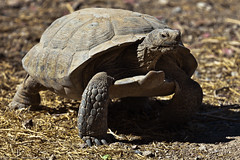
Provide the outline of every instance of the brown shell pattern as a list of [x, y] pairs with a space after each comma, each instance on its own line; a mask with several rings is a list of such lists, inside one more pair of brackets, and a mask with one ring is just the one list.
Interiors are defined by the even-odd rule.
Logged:
[[96, 58], [107, 51], [109, 49], [115, 47], [121, 47], [121, 45], [134, 42], [145, 37], [146, 34], [157, 28], [163, 28], [168, 27], [157, 19], [155, 17], [135, 12], [118, 9], [89, 8], [87, 9], [83, 9], [62, 17], [54, 21], [46, 30], [43, 34], [39, 43], [32, 48], [25, 56], [22, 62], [24, 68], [32, 77], [36, 79], [45, 86], [54, 88], [56, 90], [61, 89], [62, 84], [66, 86], [69, 84], [69, 77], [73, 71], [77, 69], [80, 71], [87, 64], [91, 62], [91, 59]]

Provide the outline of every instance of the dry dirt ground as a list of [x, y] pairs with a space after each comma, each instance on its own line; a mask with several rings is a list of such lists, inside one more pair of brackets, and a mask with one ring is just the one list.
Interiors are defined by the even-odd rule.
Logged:
[[[0, 121], [0, 159], [130, 159], [240, 159], [240, 66], [240, 6], [238, 0], [161, 0], [78, 0], [74, 1], [68, 0], [0, 0]], [[123, 8], [153, 15], [164, 21], [173, 28], [182, 30], [184, 44], [191, 49], [199, 64], [198, 68], [193, 77], [202, 86], [204, 94], [203, 104], [200, 111], [186, 125], [175, 127], [164, 127], [158, 120], [158, 113], [156, 108], [160, 107], [161, 101], [152, 100], [153, 111], [146, 113], [142, 111], [136, 111], [130, 104], [114, 103], [109, 107], [109, 128], [119, 141], [108, 146], [93, 147], [87, 148], [82, 144], [82, 140], [77, 135], [76, 120], [79, 102], [61, 98], [50, 92], [42, 92], [42, 107], [38, 109], [26, 109], [14, 111], [8, 109], [8, 105], [14, 95], [17, 86], [24, 79], [25, 73], [21, 65], [21, 59], [29, 50], [32, 46], [38, 42], [42, 33], [52, 21], [75, 10], [88, 7], [102, 7]]]

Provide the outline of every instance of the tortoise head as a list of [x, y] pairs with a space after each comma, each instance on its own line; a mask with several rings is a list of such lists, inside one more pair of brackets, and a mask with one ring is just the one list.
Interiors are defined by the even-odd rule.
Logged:
[[163, 29], [158, 29], [154, 30], [148, 34], [148, 36], [144, 40], [151, 44], [150, 45], [151, 49], [154, 49], [164, 47], [171, 47], [180, 44], [182, 44], [181, 39], [181, 34], [179, 30], [175, 30], [167, 28]]
[[[171, 61], [180, 68], [190, 77], [194, 72], [197, 67], [197, 62], [193, 55], [191, 54], [189, 49], [184, 46], [181, 39], [181, 34], [179, 30], [174, 30], [169, 28], [165, 28], [163, 29], [158, 29], [154, 30], [148, 34], [142, 42], [138, 45], [137, 56], [140, 66], [141, 67], [148, 70], [155, 70], [156, 68], [156, 64], [160, 62], [157, 62], [164, 57], [169, 57], [168, 61]], [[168, 67], [172, 66], [170, 62]]]
[[138, 61], [140, 62], [140, 66], [142, 67], [146, 67], [149, 69], [154, 68], [155, 65], [160, 56], [168, 52], [169, 51], [173, 50], [177, 47], [180, 46], [184, 47], [182, 42], [181, 39], [181, 34], [179, 30], [174, 30], [169, 28], [166, 28], [162, 29], [156, 29], [149, 33], [145, 38], [141, 44], [139, 44], [138, 49]]

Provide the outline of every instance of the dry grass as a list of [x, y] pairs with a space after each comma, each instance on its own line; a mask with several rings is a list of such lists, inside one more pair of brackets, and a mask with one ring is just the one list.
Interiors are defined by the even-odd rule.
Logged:
[[[227, 1], [221, 0], [217, 2], [206, 1], [207, 6], [200, 8], [196, 5], [198, 1], [171, 1], [166, 6], [157, 1], [98, 1], [91, 0], [87, 2], [79, 1], [79, 3], [50, 0], [34, 2], [22, 0], [15, 0], [20, 6], [11, 6], [10, 0], [6, 0], [0, 6], [0, 33], [0, 89], [0, 159], [121, 159], [228, 159], [240, 157], [239, 153], [240, 135], [239, 119], [240, 103], [240, 20], [240, 9], [237, 1]], [[25, 74], [21, 66], [21, 58], [32, 46], [38, 42], [41, 34], [53, 20], [71, 11], [77, 5], [83, 7], [96, 6], [103, 6], [132, 9], [150, 14], [162, 19], [167, 19], [169, 25], [182, 31], [184, 41], [198, 61], [199, 66], [193, 77], [197, 81], [201, 84], [204, 94], [203, 104], [200, 112], [185, 126], [178, 128], [166, 129], [159, 124], [156, 114], [149, 115], [128, 113], [121, 104], [115, 103], [110, 109], [110, 127], [121, 142], [114, 143], [107, 146], [85, 148], [82, 141], [78, 136], [76, 125], [77, 112], [79, 103], [75, 101], [61, 98], [50, 92], [42, 92], [42, 106], [38, 109], [25, 109], [13, 111], [7, 108], [16, 90], [16, 86], [22, 82]], [[171, 10], [177, 6], [181, 6], [182, 12], [175, 13]], [[206, 9], [209, 4], [211, 9]], [[163, 10], [158, 10], [160, 5]], [[19, 9], [24, 5], [25, 9]]]

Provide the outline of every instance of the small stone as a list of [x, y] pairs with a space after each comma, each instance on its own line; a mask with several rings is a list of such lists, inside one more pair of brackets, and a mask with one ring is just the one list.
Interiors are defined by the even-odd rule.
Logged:
[[134, 145], [133, 144], [132, 149], [135, 149], [133, 150], [140, 148], [136, 145]]
[[238, 72], [234, 71], [232, 71], [231, 74], [231, 76], [236, 77], [238, 76]]
[[202, 9], [205, 7], [206, 7], [207, 3], [203, 2], [198, 2], [197, 4], [197, 8]]
[[182, 8], [178, 6], [178, 7], [173, 8], [172, 11], [173, 14], [180, 13], [182, 12]]
[[152, 152], [150, 151], [145, 151], [141, 154], [144, 156], [151, 156], [152, 154]]
[[21, 1], [19, 0], [7, 0], [7, 5], [11, 7], [19, 8], [21, 5]]
[[134, 153], [142, 155], [142, 152], [138, 150], [135, 150]]
[[206, 151], [206, 145], [205, 147], [202, 143], [201, 146], [199, 148], [200, 151]]
[[211, 5], [207, 4], [209, 3], [203, 2], [198, 2], [197, 4], [197, 8], [203, 10], [203, 9], [207, 11], [211, 10], [212, 9]]
[[158, 0], [158, 2], [162, 5], [167, 5], [169, 2], [169, 0]]

